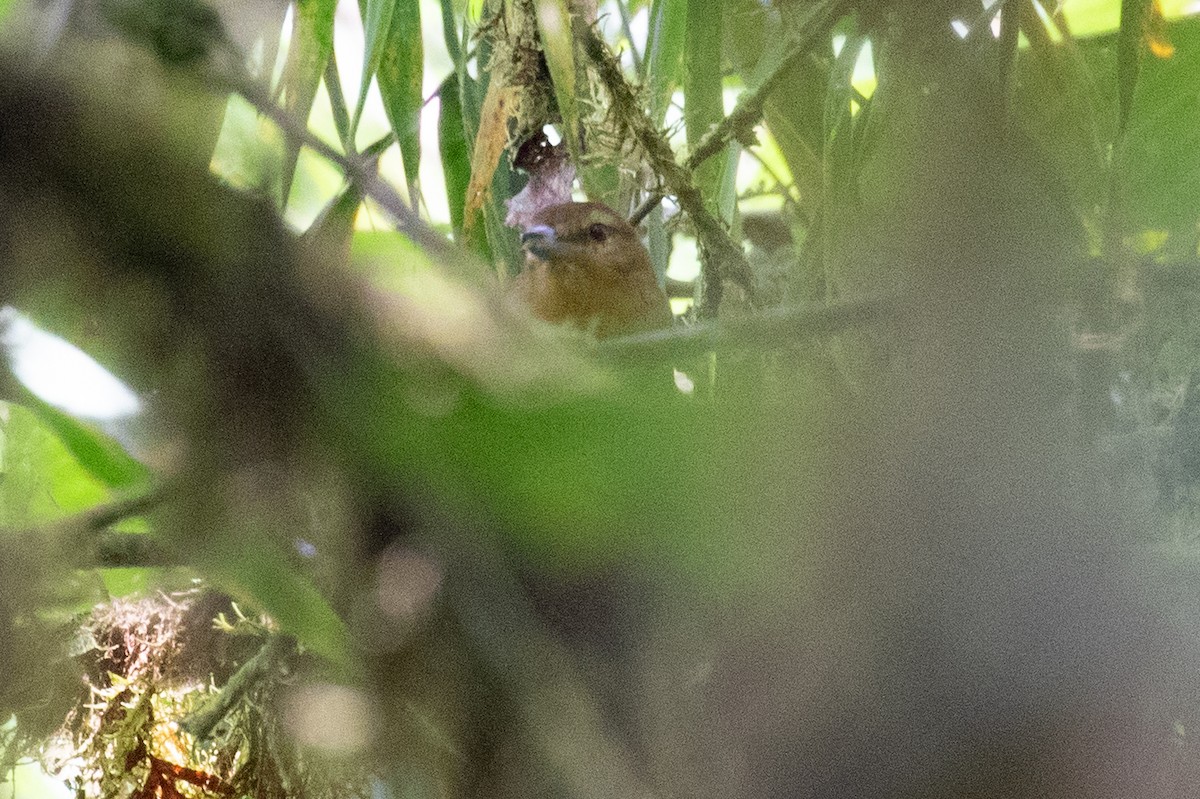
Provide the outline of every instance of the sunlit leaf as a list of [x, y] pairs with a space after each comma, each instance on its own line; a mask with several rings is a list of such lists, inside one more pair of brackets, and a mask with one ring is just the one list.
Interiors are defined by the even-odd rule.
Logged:
[[1115, 163], [1119, 173], [1118, 185], [1123, 187], [1122, 202], [1129, 229], [1148, 228], [1169, 230], [1195, 239], [1195, 226], [1200, 219], [1200, 84], [1195, 80], [1200, 71], [1200, 19], [1190, 18], [1170, 24], [1167, 32], [1178, 50], [1171, 59], [1147, 59], [1143, 64], [1130, 111], [1124, 141]]
[[[297, 0], [292, 37], [282, 81], [284, 105], [289, 115], [306, 123], [328, 60], [333, 49], [333, 23], [337, 0]], [[288, 198], [299, 152], [299, 142], [289, 144], [282, 167], [281, 198]]]
[[63, 439], [50, 426], [39, 420], [32, 410], [9, 403], [0, 403], [0, 492], [0, 527], [18, 527], [59, 518], [102, 503], [110, 497], [110, 492], [103, 481], [82, 464]]

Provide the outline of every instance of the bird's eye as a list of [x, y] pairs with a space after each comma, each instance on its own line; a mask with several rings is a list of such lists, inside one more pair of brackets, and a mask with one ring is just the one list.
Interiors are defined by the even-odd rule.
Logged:
[[594, 223], [588, 229], [588, 235], [593, 241], [600, 242], [605, 241], [608, 236], [608, 230], [606, 226], [599, 223]]

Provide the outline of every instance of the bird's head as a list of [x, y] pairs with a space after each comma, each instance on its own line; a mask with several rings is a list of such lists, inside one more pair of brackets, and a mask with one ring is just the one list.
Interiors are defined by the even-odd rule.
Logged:
[[526, 252], [526, 268], [513, 282], [512, 294], [522, 300], [538, 318], [554, 323], [569, 322], [595, 333], [599, 337], [669, 327], [672, 317], [669, 301], [659, 285], [648, 252], [639, 239], [636, 229], [612, 209], [597, 203], [572, 203], [549, 206], [539, 211], [524, 229], [521, 242]]
[[647, 270], [652, 273], [649, 256], [634, 227], [613, 210], [602, 204], [587, 202], [572, 202], [550, 206], [537, 213], [523, 232], [521, 240], [529, 265], [545, 262], [552, 271], [584, 270], [597, 276]]

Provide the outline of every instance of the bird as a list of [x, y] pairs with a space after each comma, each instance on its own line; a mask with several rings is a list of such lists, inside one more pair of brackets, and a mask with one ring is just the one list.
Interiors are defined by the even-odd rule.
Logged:
[[520, 238], [526, 257], [524, 269], [514, 280], [511, 291], [538, 318], [551, 323], [569, 323], [600, 338], [668, 328], [673, 320], [669, 300], [657, 280], [648, 252], [640, 240], [636, 229], [610, 207], [597, 202], [570, 202], [546, 206], [531, 217]]

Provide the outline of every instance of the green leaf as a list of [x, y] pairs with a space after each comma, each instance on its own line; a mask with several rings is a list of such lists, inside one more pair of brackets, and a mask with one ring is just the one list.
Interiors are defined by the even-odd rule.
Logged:
[[1152, 0], [1122, 0], [1117, 52], [1117, 68], [1119, 113], [1117, 134], [1119, 140], [1126, 128], [1133, 103], [1135, 88], [1137, 84], [1145, 20]]
[[466, 194], [470, 179], [471, 167], [470, 148], [464, 134], [463, 114], [458, 76], [452, 74], [443, 81], [439, 90], [440, 101], [439, 124], [439, 146], [453, 231], [456, 240], [461, 240], [464, 219], [463, 217]]
[[581, 127], [581, 116], [579, 108], [580, 92], [577, 88], [578, 78], [572, 24], [572, 15], [569, 0], [536, 0], [536, 12], [539, 34], [562, 122], [564, 140], [575, 164], [580, 165], [584, 164], [583, 153], [584, 132]]
[[363, 24], [365, 42], [359, 90], [355, 109], [351, 121], [350, 131], [353, 138], [361, 118], [371, 81], [376, 74], [388, 44], [392, 16], [398, 4], [404, 4], [407, 0], [358, 0]]
[[118, 443], [106, 435], [93, 429], [71, 416], [29, 395], [25, 402], [45, 425], [56, 434], [66, 448], [89, 474], [110, 488], [122, 489], [146, 483], [151, 477], [151, 472], [145, 465], [135, 459]]
[[352, 150], [349, 112], [341, 86], [340, 75], [337, 65], [336, 54], [331, 52], [326, 64], [324, 75], [324, 81], [329, 99], [333, 120], [344, 149], [348, 152]]
[[56, 519], [81, 511], [107, 501], [111, 497], [108, 488], [91, 470], [85, 468], [60, 436], [30, 409], [10, 403], [0, 403], [0, 528], [13, 528]]
[[244, 535], [230, 536], [225, 546], [209, 546], [195, 562], [203, 574], [241, 600], [249, 601], [262, 609], [306, 647], [337, 666], [345, 667], [351, 662], [348, 630], [344, 622], [309, 578], [297, 571], [288, 552], [259, 531], [247, 530]]
[[[686, 12], [686, 45], [683, 68], [683, 86], [685, 98], [684, 117], [688, 145], [693, 148], [707, 132], [724, 119], [723, 80], [720, 57], [722, 38], [722, 15], [709, 4], [688, 2]], [[714, 157], [696, 169], [696, 182], [705, 200], [715, 210], [722, 183], [722, 161]]]
[[376, 73], [383, 104], [399, 145], [410, 195], [410, 204], [415, 208], [418, 204], [417, 187], [420, 162], [420, 116], [424, 101], [422, 91], [424, 54], [419, 3], [414, 0], [397, 0], [392, 16], [383, 54]]
[[[328, 60], [333, 51], [333, 21], [337, 0], [297, 0], [292, 38], [283, 75], [284, 107], [292, 117], [306, 123]], [[285, 202], [289, 195], [299, 153], [299, 143], [289, 143], [281, 172], [281, 202]]]
[[1115, 123], [1113, 103], [1105, 103], [1096, 88], [1113, 86], [1112, 47], [1091, 42], [1078, 44], [1069, 39], [1057, 44], [1048, 37], [1033, 38], [1017, 60], [1015, 74], [1017, 89], [1012, 96], [1011, 107], [1013, 117], [1047, 157], [1059, 178], [1067, 188], [1077, 213], [1082, 217], [1094, 215], [1104, 202], [1108, 175], [1106, 153]]
[[440, 6], [442, 14], [443, 32], [446, 49], [457, 71], [462, 69], [463, 51], [459, 43], [457, 27], [454, 11], [454, 0], [440, 0]]
[[688, 0], [653, 0], [649, 14], [649, 28], [646, 47], [647, 83], [650, 116], [656, 125], [662, 125], [673, 94], [681, 82], [686, 34], [686, 17]]
[[1188, 18], [1167, 25], [1166, 33], [1176, 50], [1171, 58], [1148, 58], [1142, 66], [1123, 141], [1118, 148], [1114, 166], [1119, 171], [1114, 183], [1119, 187], [1119, 212], [1125, 219], [1124, 234], [1144, 229], [1166, 230], [1194, 242], [1200, 215], [1200, 83], [1195, 79], [1200, 73], [1200, 19]]
[[342, 190], [325, 208], [303, 236], [304, 242], [334, 252], [345, 253], [348, 248], [358, 210], [363, 200], [363, 193], [355, 183], [348, 183]]
[[1000, 11], [999, 60], [1000, 58], [999, 79], [1001, 95], [1005, 100], [1009, 97], [1011, 78], [1018, 47], [1021, 15], [1023, 7], [1023, 3], [1015, 2], [1003, 7]]

